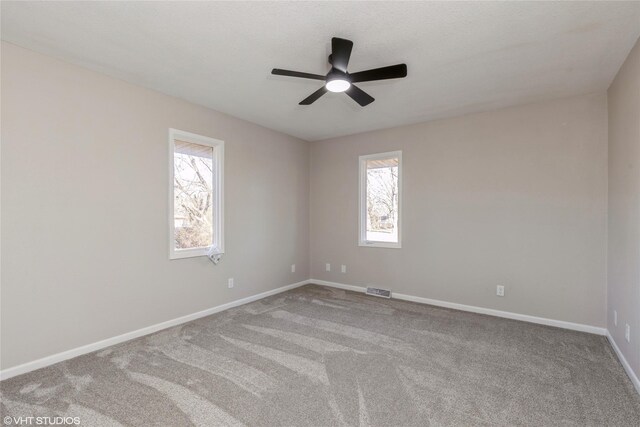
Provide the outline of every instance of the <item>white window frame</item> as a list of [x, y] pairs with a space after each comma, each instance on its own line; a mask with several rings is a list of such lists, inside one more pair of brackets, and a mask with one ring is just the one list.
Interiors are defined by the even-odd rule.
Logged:
[[[170, 128], [169, 133], [169, 235], [169, 256], [171, 260], [202, 256], [206, 256], [210, 253], [224, 254], [224, 141], [176, 129]], [[216, 166], [216, 171], [213, 177], [212, 187], [214, 191], [213, 231], [214, 235], [213, 245], [201, 248], [175, 249], [174, 193], [174, 170], [175, 140], [213, 147], [213, 159]]]
[[[359, 156], [359, 240], [358, 244], [363, 247], [386, 248], [393, 248], [397, 249], [401, 248], [402, 236], [402, 203], [403, 199], [402, 192], [402, 150]], [[367, 170], [366, 163], [370, 160], [381, 160], [394, 157], [398, 157], [398, 219], [397, 223], [398, 229], [398, 243], [370, 241], [366, 240], [366, 220]]]

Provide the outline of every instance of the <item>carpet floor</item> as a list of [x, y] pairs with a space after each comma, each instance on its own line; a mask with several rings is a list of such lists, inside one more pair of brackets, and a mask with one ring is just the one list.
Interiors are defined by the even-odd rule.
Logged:
[[340, 426], [344, 425], [407, 426], [417, 425], [510, 426], [515, 425], [640, 426], [640, 399], [605, 337], [397, 300], [387, 300], [315, 285], [309, 285], [0, 382], [1, 416], [78, 417], [82, 426], [204, 426], [227, 425], [268, 426]]

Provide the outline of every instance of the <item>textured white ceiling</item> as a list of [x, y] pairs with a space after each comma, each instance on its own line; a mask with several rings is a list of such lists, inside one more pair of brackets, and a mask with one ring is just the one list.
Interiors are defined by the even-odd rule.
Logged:
[[[606, 89], [640, 34], [640, 2], [506, 2], [260, 2], [253, 3], [235, 2], [2, 2], [2, 39], [50, 55], [135, 83], [215, 109], [310, 141], [524, 103]], [[298, 102], [321, 86], [319, 81], [270, 76], [273, 67], [325, 74], [332, 35], [354, 40], [350, 72], [404, 62], [408, 65], [408, 78], [358, 84], [377, 100], [363, 109], [344, 94], [327, 94], [311, 106], [298, 106]]]

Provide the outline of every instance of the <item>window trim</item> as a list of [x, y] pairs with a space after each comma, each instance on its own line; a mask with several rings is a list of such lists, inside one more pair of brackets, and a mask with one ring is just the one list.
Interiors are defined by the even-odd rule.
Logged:
[[[362, 247], [385, 248], [401, 249], [402, 245], [402, 212], [403, 214], [402, 203], [403, 199], [402, 192], [402, 150], [359, 156], [359, 206], [358, 245]], [[367, 160], [379, 160], [393, 157], [398, 157], [398, 220], [397, 224], [398, 228], [398, 243], [370, 241], [366, 241], [366, 181], [366, 175], [367, 171], [366, 164]]]
[[[220, 254], [224, 254], [224, 141], [176, 129], [169, 128], [169, 159], [168, 163], [169, 167], [169, 211], [168, 220], [169, 236], [169, 259], [171, 260], [202, 256], [207, 256], [213, 247], [213, 252]], [[216, 172], [213, 177], [213, 187], [217, 190], [214, 195], [215, 209], [213, 212], [214, 217], [213, 226], [214, 238], [213, 245], [201, 248], [181, 249], [175, 249], [174, 191], [174, 168], [175, 140], [179, 140], [195, 144], [209, 146], [213, 148], [213, 158], [217, 167]]]

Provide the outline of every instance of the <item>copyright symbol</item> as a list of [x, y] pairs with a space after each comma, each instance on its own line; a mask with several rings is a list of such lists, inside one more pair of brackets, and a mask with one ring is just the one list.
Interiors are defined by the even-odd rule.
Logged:
[[3, 420], [4, 422], [4, 424], [9, 425], [11, 424], [12, 420], [11, 416], [5, 416]]

